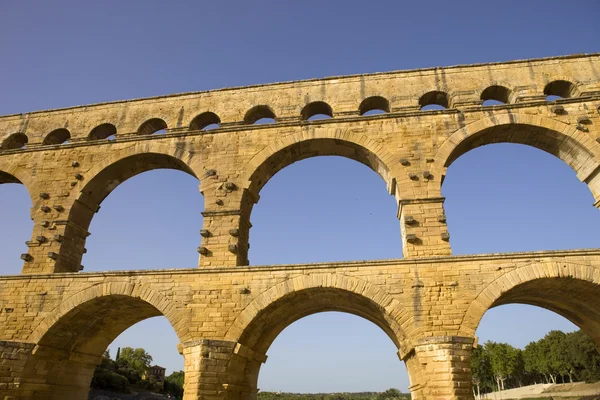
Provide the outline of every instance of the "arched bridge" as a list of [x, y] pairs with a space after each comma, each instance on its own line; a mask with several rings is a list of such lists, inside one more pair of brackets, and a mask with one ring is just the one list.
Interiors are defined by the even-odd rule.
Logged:
[[[259, 370], [270, 344], [285, 327], [304, 316], [323, 311], [343, 311], [367, 318], [387, 333], [408, 367], [413, 399], [472, 399], [469, 359], [476, 329], [485, 311], [500, 304], [527, 303], [554, 311], [581, 327], [600, 347], [600, 249], [464, 256], [452, 256], [440, 187], [448, 165], [473, 148], [502, 141], [530, 145], [554, 155], [568, 164], [593, 195], [596, 207], [600, 207], [600, 57], [596, 54], [308, 80], [123, 101], [0, 117], [0, 183], [22, 183], [31, 195], [34, 226], [20, 276], [0, 276], [0, 399], [86, 399], [92, 374], [107, 346], [125, 329], [146, 318], [162, 315], [168, 319], [180, 339], [180, 350], [185, 359], [185, 399], [255, 399]], [[275, 173], [300, 159], [333, 154], [361, 162], [379, 174], [397, 203], [404, 259], [300, 265], [251, 266], [248, 256], [250, 216], [262, 187]], [[156, 168], [178, 169], [198, 178], [205, 203], [197, 269], [93, 273], [80, 272], [90, 222], [103, 201], [122, 181]], [[270, 124], [255, 124], [268, 117]]]

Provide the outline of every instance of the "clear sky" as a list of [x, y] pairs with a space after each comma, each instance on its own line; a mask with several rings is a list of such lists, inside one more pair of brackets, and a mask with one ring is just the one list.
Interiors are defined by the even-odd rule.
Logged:
[[[307, 1], [168, 2], [150, 1], [19, 1], [0, 1], [0, 115], [99, 102], [242, 85], [358, 73], [518, 59], [600, 51], [600, 4], [596, 1], [407, 2]], [[443, 188], [454, 254], [600, 247], [600, 211], [592, 207], [592, 195], [565, 163], [539, 150], [517, 145], [500, 144], [483, 147], [465, 154], [450, 167]], [[395, 203], [377, 174], [359, 163], [335, 157], [321, 157], [301, 161], [282, 170], [267, 183], [252, 214], [250, 263], [262, 264], [401, 257], [402, 251]], [[203, 206], [197, 180], [179, 171], [151, 171], [123, 183], [106, 199], [91, 225], [84, 264], [86, 271], [151, 268], [190, 268], [196, 265]], [[383, 390], [394, 386], [406, 392], [409, 381], [391, 340], [372, 323], [347, 314], [325, 313], [307, 317], [289, 326], [273, 343], [259, 378], [260, 389], [303, 392]], [[479, 328], [480, 341], [504, 341], [520, 347], [554, 329], [572, 330], [577, 328], [556, 314], [529, 306], [511, 305], [488, 311]], [[25, 241], [31, 237], [30, 200], [22, 185], [0, 184], [0, 274], [19, 274]], [[141, 322], [124, 333], [110, 348], [114, 357], [117, 346], [145, 347], [169, 372], [183, 368], [183, 361], [174, 348], [178, 340], [164, 317]]]

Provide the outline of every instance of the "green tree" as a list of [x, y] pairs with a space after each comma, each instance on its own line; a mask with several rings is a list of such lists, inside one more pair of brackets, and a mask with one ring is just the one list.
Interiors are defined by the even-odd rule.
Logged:
[[393, 388], [391, 388], [381, 393], [377, 396], [377, 400], [396, 400], [402, 398], [402, 394], [400, 390]]
[[537, 342], [530, 342], [523, 351], [524, 370], [533, 378], [534, 383], [537, 383], [537, 378], [544, 375], [542, 364], [542, 357], [540, 354], [540, 347]]
[[591, 382], [600, 381], [600, 354], [593, 340], [586, 334], [580, 330], [579, 331], [573, 332], [567, 335], [572, 362], [575, 367], [577, 379]]
[[122, 369], [129, 369], [133, 371], [140, 377], [144, 376], [145, 373], [148, 369], [152, 361], [152, 356], [146, 352], [143, 348], [138, 348], [134, 349], [130, 347], [124, 347], [121, 351], [117, 362], [121, 370]]
[[492, 373], [496, 381], [496, 385], [499, 391], [505, 389], [505, 381], [512, 375], [517, 373], [520, 362], [520, 350], [506, 343], [497, 343], [489, 341], [485, 343], [485, 350], [488, 352]]
[[174, 395], [177, 399], [181, 399], [183, 397], [184, 371], [176, 371], [170, 375], [165, 378], [164, 390], [166, 394], [167, 393]]
[[471, 363], [471, 367], [473, 382], [477, 389], [477, 396], [481, 398], [481, 388], [492, 384], [493, 388], [493, 376], [490, 362], [488, 354], [483, 346], [478, 346], [472, 350]]

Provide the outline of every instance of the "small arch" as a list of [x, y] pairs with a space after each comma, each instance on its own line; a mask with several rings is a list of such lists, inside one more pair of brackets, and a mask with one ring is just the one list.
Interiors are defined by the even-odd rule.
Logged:
[[44, 139], [42, 145], [55, 145], [67, 143], [71, 137], [70, 133], [67, 129], [63, 128], [59, 128], [54, 130], [47, 135]]
[[141, 135], [147, 135], [159, 133], [164, 133], [167, 127], [167, 125], [165, 121], [159, 118], [152, 118], [142, 123], [138, 129], [137, 133]]
[[18, 132], [10, 135], [5, 139], [1, 142], [0, 149], [5, 150], [20, 149], [25, 147], [28, 142], [28, 137], [22, 133]]
[[[301, 116], [302, 120], [309, 120], [314, 118], [312, 117], [317, 117], [313, 119], [332, 118], [333, 116], [333, 111], [330, 105], [325, 102], [321, 101], [316, 101], [308, 104], [303, 108], [301, 112]], [[324, 116], [320, 118], [319, 116]]]
[[359, 111], [360, 115], [364, 115], [369, 112], [376, 111], [380, 111], [386, 113], [390, 112], [390, 108], [389, 101], [383, 97], [379, 96], [371, 96], [362, 101], [359, 107]]
[[481, 104], [485, 106], [489, 105], [508, 104], [509, 102], [511, 91], [507, 88], [500, 85], [493, 85], [486, 88], [481, 94], [480, 99], [484, 102]]
[[573, 83], [566, 80], [556, 80], [547, 84], [544, 89], [544, 94], [547, 96], [547, 100], [554, 100], [562, 98], [569, 98], [574, 97], [578, 95], [577, 88]]
[[189, 126], [189, 130], [205, 130], [214, 129], [218, 128], [221, 122], [220, 118], [216, 114], [212, 112], [203, 112], [195, 117], [191, 122]]
[[421, 109], [425, 111], [430, 110], [436, 110], [447, 109], [449, 106], [449, 97], [446, 92], [438, 91], [431, 91], [422, 95], [419, 100], [419, 105]]
[[272, 120], [274, 122], [276, 117], [274, 113], [270, 107], [266, 105], [258, 105], [253, 107], [245, 114], [244, 119], [244, 124], [254, 124], [261, 120], [266, 119]]
[[92, 129], [87, 139], [93, 140], [110, 139], [110, 137], [116, 135], [117, 131], [116, 127], [110, 123], [104, 123]]

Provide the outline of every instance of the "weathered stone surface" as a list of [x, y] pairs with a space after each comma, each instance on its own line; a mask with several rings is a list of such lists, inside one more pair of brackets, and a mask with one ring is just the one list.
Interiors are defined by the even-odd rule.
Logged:
[[[524, 303], [545, 307], [570, 319], [600, 344], [600, 250], [584, 250], [452, 257], [440, 186], [447, 167], [462, 154], [477, 146], [499, 142], [525, 143], [556, 155], [573, 168], [580, 180], [588, 185], [600, 207], [600, 116], [600, 55], [579, 56], [407, 71], [296, 82], [159, 97], [0, 117], [0, 183], [21, 182], [28, 188], [33, 204], [31, 215], [35, 223], [22, 275], [0, 277], [0, 399], [85, 399], [93, 371], [107, 345], [129, 326], [149, 317], [164, 315], [171, 323], [181, 342], [178, 348], [185, 358], [185, 399], [252, 399], [256, 397], [258, 372], [270, 344], [285, 327], [308, 314], [332, 310], [352, 313], [370, 320], [386, 332], [397, 347], [399, 357], [407, 363], [414, 399], [472, 399], [469, 354], [480, 319], [489, 308], [508, 303]], [[397, 202], [405, 259], [303, 265], [246, 267], [251, 211], [263, 185], [277, 172], [294, 161], [318, 155], [340, 155], [366, 164], [382, 177]], [[91, 219], [104, 198], [122, 181], [155, 167], [178, 169], [197, 177], [206, 202], [199, 268], [179, 270], [78, 273]], [[561, 95], [561, 112], [544, 100], [547, 93]], [[441, 111], [419, 111], [420, 106], [433, 102], [450, 107]], [[505, 100], [505, 106], [482, 107], [482, 100]], [[250, 125], [262, 117], [275, 118], [273, 125]], [[314, 112], [332, 115], [328, 120], [308, 121]], [[382, 108], [387, 114], [361, 116], [372, 108]], [[221, 125], [217, 130], [201, 130], [213, 122]], [[576, 128], [585, 120], [586, 132]], [[155, 130], [166, 130], [166, 134], [152, 135]]]

